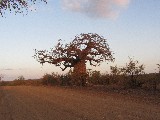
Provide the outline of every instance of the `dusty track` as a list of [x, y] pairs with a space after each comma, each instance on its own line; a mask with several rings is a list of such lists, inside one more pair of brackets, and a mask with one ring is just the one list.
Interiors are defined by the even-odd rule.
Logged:
[[160, 120], [160, 104], [150, 104], [143, 102], [125, 98], [122, 95], [106, 93], [101, 93], [92, 91], [82, 90], [69, 89], [54, 87], [32, 87], [21, 86], [17, 87], [0, 87], [0, 120]]

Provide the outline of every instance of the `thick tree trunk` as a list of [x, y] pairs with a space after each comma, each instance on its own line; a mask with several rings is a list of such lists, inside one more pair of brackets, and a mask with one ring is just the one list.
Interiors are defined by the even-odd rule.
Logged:
[[78, 61], [80, 62], [76, 62], [78, 63], [74, 65], [74, 69], [73, 72], [77, 72], [75, 73], [80, 74], [86, 73], [86, 66], [85, 61]]
[[86, 85], [86, 76], [87, 78], [86, 70], [86, 66], [85, 61], [79, 61], [78, 63], [77, 61], [77, 65], [76, 63], [73, 70], [73, 74], [74, 78], [72, 79], [74, 79], [74, 83], [77, 85], [84, 86]]

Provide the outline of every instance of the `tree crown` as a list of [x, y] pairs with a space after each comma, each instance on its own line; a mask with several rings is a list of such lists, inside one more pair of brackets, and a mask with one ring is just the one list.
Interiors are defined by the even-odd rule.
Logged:
[[8, 9], [10, 13], [12, 10], [13, 12], [14, 10], [15, 14], [18, 13], [23, 13], [25, 11], [29, 12], [28, 11], [29, 7], [31, 7], [34, 3], [35, 5], [37, 1], [42, 1], [46, 3], [47, 3], [47, 0], [0, 0], [0, 16], [2, 16], [3, 18], [3, 16]]
[[54, 49], [53, 47], [49, 53], [47, 50], [35, 50], [35, 54], [34, 56], [37, 60], [39, 62], [42, 64], [47, 62], [48, 63], [57, 65], [55, 66], [60, 66], [63, 64], [65, 68], [61, 70], [65, 70], [68, 67], [74, 67], [78, 62], [82, 62], [86, 63], [88, 60], [90, 63], [90, 65], [94, 66], [99, 65], [103, 61], [114, 61], [114, 59], [110, 50], [109, 46], [106, 42], [106, 39], [105, 39], [97, 34], [91, 33], [86, 34], [82, 33], [82, 34], [75, 36], [74, 40], [68, 44], [63, 45], [60, 40]]

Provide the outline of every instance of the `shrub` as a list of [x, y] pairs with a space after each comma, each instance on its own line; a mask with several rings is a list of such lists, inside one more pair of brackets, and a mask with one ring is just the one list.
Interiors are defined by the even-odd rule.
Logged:
[[42, 78], [42, 84], [45, 85], [58, 85], [60, 81], [60, 76], [54, 73], [50, 74], [45, 74]]
[[12, 86], [25, 85], [25, 80], [15, 80], [9, 84], [11, 85]]
[[72, 85], [71, 76], [72, 75], [67, 74], [65, 75], [61, 75], [60, 78], [61, 82], [60, 85], [64, 86], [68, 86]]
[[130, 58], [129, 56], [129, 63], [127, 63], [125, 67], [121, 68], [121, 72], [122, 72], [125, 77], [126, 75], [125, 79], [126, 77], [126, 87], [136, 88], [137, 87], [141, 87], [142, 84], [141, 81], [138, 81], [139, 76], [142, 74], [144, 74], [144, 66], [143, 64], [139, 65], [139, 63], [136, 59], [134, 62], [133, 58]]

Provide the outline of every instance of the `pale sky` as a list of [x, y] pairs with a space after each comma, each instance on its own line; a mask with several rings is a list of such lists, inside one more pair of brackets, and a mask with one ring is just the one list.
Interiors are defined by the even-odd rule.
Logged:
[[[160, 63], [160, 0], [48, 0], [48, 4], [43, 3], [39, 3], [34, 6], [29, 7], [34, 11], [28, 13], [28, 15], [19, 14], [15, 15], [12, 13], [6, 13], [4, 17], [0, 17], [0, 73], [4, 76], [3, 80], [12, 80], [17, 78], [18, 76], [23, 75], [27, 79], [31, 78], [32, 79], [42, 77], [46, 73], [58, 72], [59, 73], [66, 73], [69, 69], [64, 72], [62, 72], [60, 68], [53, 65], [47, 64], [42, 65], [37, 62], [32, 56], [34, 55], [34, 49], [49, 49], [55, 46], [58, 40], [58, 39], [62, 39], [66, 43], [72, 41], [75, 35], [82, 33], [96, 33], [106, 38], [109, 45], [111, 49], [114, 53], [115, 61], [114, 63], [102, 63], [101, 66], [95, 68], [88, 65], [87, 64], [87, 68], [91, 68], [94, 70], [99, 70], [103, 73], [109, 71], [110, 65], [114, 65], [123, 66], [128, 62], [128, 56], [133, 57], [141, 63], [145, 65], [145, 72], [156, 72], [156, 64]], [[36, 7], [36, 11], [34, 10]]]

